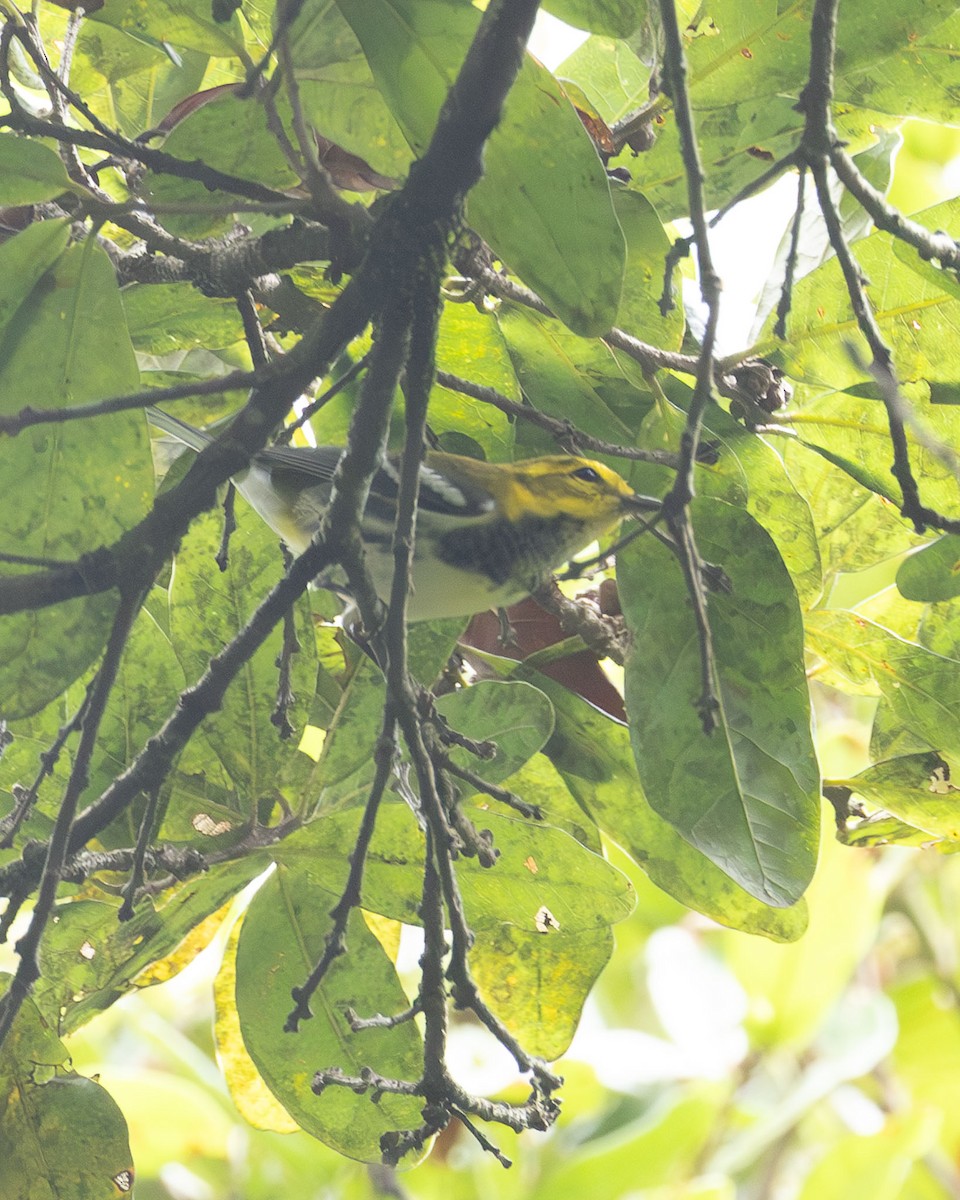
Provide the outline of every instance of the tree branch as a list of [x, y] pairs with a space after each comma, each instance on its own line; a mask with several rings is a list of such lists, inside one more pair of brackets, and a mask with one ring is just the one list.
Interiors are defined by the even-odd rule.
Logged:
[[664, 512], [667, 525], [676, 543], [694, 611], [700, 646], [702, 688], [698, 706], [704, 731], [709, 734], [714, 728], [720, 703], [717, 693], [715, 659], [702, 579], [704, 565], [698, 551], [687, 508], [695, 493], [694, 472], [704, 414], [711, 397], [714, 373], [714, 350], [719, 312], [721, 283], [712, 263], [703, 189], [703, 176], [695, 134], [693, 116], [686, 85], [686, 65], [674, 0], [659, 0], [665, 40], [665, 88], [672, 97], [679, 131], [686, 176], [691, 221], [696, 245], [701, 293], [707, 308], [707, 318], [696, 370], [696, 381], [680, 446], [680, 463], [672, 489], [664, 501]]

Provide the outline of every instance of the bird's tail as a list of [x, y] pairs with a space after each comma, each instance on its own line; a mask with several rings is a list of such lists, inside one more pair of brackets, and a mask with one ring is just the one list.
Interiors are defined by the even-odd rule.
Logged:
[[187, 423], [158, 408], [150, 406], [145, 411], [150, 423], [198, 452], [204, 449], [213, 439], [210, 434]]

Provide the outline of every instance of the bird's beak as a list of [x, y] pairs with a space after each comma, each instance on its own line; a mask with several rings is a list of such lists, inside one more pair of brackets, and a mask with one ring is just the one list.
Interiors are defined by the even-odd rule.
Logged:
[[644, 514], [654, 514], [660, 511], [663, 503], [661, 499], [640, 494], [635, 493], [623, 497], [623, 511], [626, 516], [638, 517]]

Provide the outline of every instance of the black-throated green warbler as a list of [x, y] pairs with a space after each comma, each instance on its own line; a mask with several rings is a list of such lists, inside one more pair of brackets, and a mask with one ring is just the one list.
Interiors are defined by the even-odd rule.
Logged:
[[[428, 450], [421, 466], [419, 501], [408, 616], [413, 621], [462, 616], [515, 603], [587, 545], [614, 529], [625, 516], [656, 510], [659, 502], [636, 494], [618, 474], [600, 462], [568, 455], [541, 457], [503, 465]], [[342, 447], [269, 447], [254, 456], [248, 469], [233, 478], [238, 490], [295, 555], [304, 551], [319, 528]], [[398, 462], [391, 455], [375, 474], [361, 524], [367, 564], [380, 598], [388, 599], [393, 570], [392, 540], [398, 484]], [[212, 436], [152, 407], [146, 412], [151, 423], [194, 449], [201, 450]]]

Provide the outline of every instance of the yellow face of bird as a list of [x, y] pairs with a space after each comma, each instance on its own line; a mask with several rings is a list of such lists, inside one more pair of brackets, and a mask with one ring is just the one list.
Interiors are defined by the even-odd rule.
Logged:
[[635, 493], [619, 474], [600, 462], [573, 456], [550, 456], [513, 463], [509, 472], [514, 486], [501, 501], [504, 513], [510, 520], [532, 511], [544, 516], [566, 516], [590, 526], [599, 532], [614, 526], [629, 510], [629, 502]]

